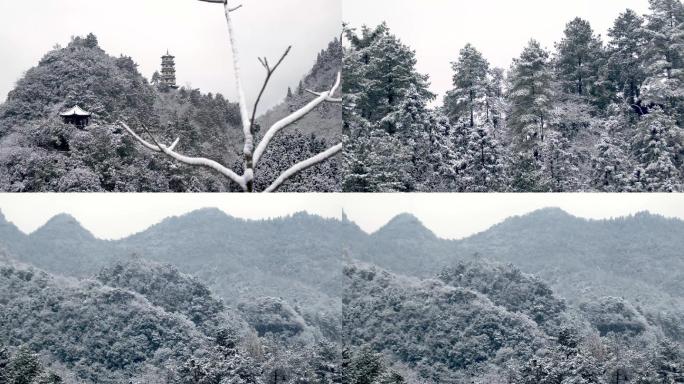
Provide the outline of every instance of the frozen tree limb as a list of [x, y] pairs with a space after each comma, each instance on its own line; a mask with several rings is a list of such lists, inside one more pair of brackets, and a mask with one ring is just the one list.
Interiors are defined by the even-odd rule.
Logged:
[[[338, 103], [342, 103], [342, 98], [334, 98], [329, 96], [326, 100], [327, 102]], [[317, 96], [321, 96], [321, 94], [320, 92], [316, 92], [309, 89], [305, 89], [306, 92], [313, 95]]]
[[[291, 50], [291, 46], [286, 49], [274, 66], [270, 65], [267, 58], [259, 58], [259, 61], [266, 70], [266, 76], [252, 110], [251, 117], [248, 111], [245, 94], [241, 80], [241, 70], [236, 40], [231, 17], [231, 13], [241, 8], [242, 5], [230, 7], [229, 0], [198, 0], [207, 3], [223, 4], [229, 35], [228, 44], [232, 55], [234, 76], [244, 140], [243, 154], [244, 160], [244, 173], [240, 175], [215, 161], [206, 158], [185, 156], [175, 151], [180, 139], [175, 140], [171, 146], [161, 145], [154, 136], [143, 125], [143, 128], [151, 138], [153, 143], [147, 141], [141, 137], [124, 122], [118, 123], [144, 146], [153, 151], [162, 153], [178, 161], [189, 165], [206, 167], [217, 171], [239, 185], [246, 192], [253, 192], [256, 165], [277, 132], [300, 119], [323, 102], [341, 102], [341, 99], [332, 97], [340, 86], [341, 80], [341, 73], [339, 73], [331, 89], [321, 93], [309, 91], [317, 97], [302, 108], [277, 122], [271, 126], [256, 148], [254, 136], [258, 106], [273, 74], [282, 63]], [[342, 143], [295, 165], [281, 174], [266, 191], [275, 191], [287, 180], [294, 175], [339, 153], [342, 149]]]
[[239, 54], [236, 43], [235, 34], [233, 27], [232, 19], [230, 13], [240, 7], [233, 8], [229, 7], [228, 0], [225, 0], [224, 4], [225, 14], [229, 36], [229, 49], [231, 50], [233, 61], [233, 69], [243, 130], [244, 140], [244, 145], [243, 149], [245, 176], [247, 179], [247, 189], [250, 193], [253, 189], [253, 178], [254, 174], [253, 170], [254, 166], [253, 164], [254, 138], [253, 128], [249, 118], [245, 95], [241, 80], [241, 70], [239, 58]]
[[245, 177], [237, 175], [235, 172], [223, 166], [216, 161], [204, 158], [184, 156], [174, 151], [175, 148], [179, 142], [177, 138], [172, 145], [167, 147], [159, 143], [155, 137], [151, 134], [147, 128], [143, 126], [146, 132], [152, 139], [154, 144], [148, 142], [134, 132], [127, 124], [120, 122], [119, 124], [125, 129], [141, 143], [146, 147], [154, 151], [161, 152], [176, 160], [189, 165], [201, 166], [213, 169], [227, 177], [238, 184], [244, 190], [246, 190], [246, 184]]
[[323, 92], [316, 98], [300, 109], [280, 120], [271, 126], [258, 145], [254, 153], [254, 164], [256, 165], [265, 151], [268, 145], [276, 133], [300, 119], [317, 107], [317, 106], [326, 101], [329, 97], [335, 93], [341, 82], [341, 73], [338, 72], [336, 80], [334, 84], [330, 90]]
[[[125, 129], [135, 138], [142, 144], [149, 149], [158, 152], [163, 152], [160, 145], [155, 145], [151, 144], [138, 135], [126, 124], [122, 122], [118, 123]], [[173, 151], [178, 144], [181, 138], [177, 138], [172, 144], [171, 146], [167, 147], [169, 150]]]
[[287, 180], [298, 173], [318, 164], [338, 154], [343, 148], [342, 142], [308, 159], [294, 165], [279, 176], [264, 192], [274, 192]]

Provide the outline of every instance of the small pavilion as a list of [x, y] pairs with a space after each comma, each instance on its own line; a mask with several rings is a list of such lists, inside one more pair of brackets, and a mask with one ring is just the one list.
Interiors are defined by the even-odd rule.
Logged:
[[89, 123], [91, 113], [86, 111], [82, 109], [77, 105], [72, 108], [64, 112], [60, 113], [60, 115], [65, 123], [74, 125], [80, 128], [85, 128]]

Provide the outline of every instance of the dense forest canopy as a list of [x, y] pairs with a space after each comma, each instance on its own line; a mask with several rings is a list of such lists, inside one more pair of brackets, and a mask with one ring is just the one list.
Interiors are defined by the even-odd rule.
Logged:
[[650, 12], [642, 17], [629, 9], [618, 16], [606, 39], [596, 34], [588, 21], [576, 17], [567, 23], [562, 37], [551, 52], [532, 38], [507, 69], [492, 67], [475, 45], [467, 44], [453, 57], [453, 88], [446, 93], [439, 108], [428, 107], [436, 95], [430, 94], [428, 76], [417, 72], [415, 52], [393, 35], [388, 24], [347, 30], [348, 46], [345, 51], [344, 126], [346, 141], [343, 184], [346, 191], [560, 192], [565, 191], [638, 192], [671, 192], [684, 190], [684, 45], [684, 7], [681, 0], [649, 0]]
[[0, 247], [6, 250], [1, 262], [0, 341], [10, 356], [27, 354], [41, 367], [36, 377], [53, 373], [69, 381], [77, 379], [88, 382], [125, 379], [142, 382], [208, 382], [239, 374], [249, 383], [431, 383], [454, 382], [497, 383], [553, 383], [572, 378], [590, 383], [671, 383], [681, 379], [683, 332], [681, 256], [684, 222], [646, 213], [609, 220], [585, 220], [551, 207], [508, 219], [483, 232], [458, 241], [438, 238], [413, 215], [401, 214], [370, 235], [344, 216], [340, 221], [302, 213], [270, 220], [241, 220], [210, 208], [171, 218], [127, 238], [114, 241], [98, 240], [69, 215], [59, 215], [31, 234], [25, 234], [3, 218], [0, 222]]
[[[100, 48], [96, 37], [92, 33], [86, 37], [74, 37], [66, 47], [57, 46], [43, 57], [36, 67], [29, 69], [9, 94], [7, 101], [0, 105], [0, 190], [11, 192], [94, 192], [99, 191], [122, 192], [209, 192], [238, 190], [237, 186], [208, 171], [178, 164], [160, 154], [152, 154], [119, 126], [117, 121], [124, 121], [133, 126], [146, 126], [160, 141], [169, 142], [181, 137], [181, 149], [185, 155], [207, 157], [227, 165], [240, 167], [242, 140], [239, 109], [236, 103], [227, 100], [220, 94], [202, 94], [200, 90], [183, 87], [176, 90], [157, 82], [151, 83], [138, 72], [137, 64], [128, 56], [112, 57]], [[288, 167], [327, 148], [327, 142], [340, 136], [340, 107], [326, 107], [278, 137], [269, 149], [259, 171], [265, 175], [277, 175]], [[339, 190], [338, 162], [334, 160], [305, 171], [284, 186], [282, 191]], [[334, 80], [330, 73], [341, 66], [340, 41], [334, 41], [318, 55], [311, 72], [301, 81], [309, 87]], [[84, 130], [62, 122], [58, 113], [77, 105], [93, 114], [90, 125]], [[291, 97], [261, 118], [260, 124], [267, 124], [290, 113], [290, 108], [305, 98], [302, 87], [298, 97]]]

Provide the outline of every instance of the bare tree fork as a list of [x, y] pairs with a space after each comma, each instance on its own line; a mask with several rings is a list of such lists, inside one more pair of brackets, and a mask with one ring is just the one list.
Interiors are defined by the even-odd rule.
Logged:
[[174, 150], [180, 139], [176, 139], [172, 145], [167, 147], [159, 143], [152, 133], [143, 124], [143, 129], [151, 138], [154, 144], [148, 142], [138, 135], [126, 124], [122, 122], [118, 122], [124, 128], [142, 144], [146, 147], [154, 151], [161, 152], [178, 161], [189, 165], [206, 167], [214, 170], [224, 175], [239, 185], [244, 190], [246, 190], [246, 182], [244, 176], [240, 176], [233, 171], [223, 166], [218, 162], [206, 158], [194, 157], [189, 157], [178, 153]]
[[[162, 146], [150, 144], [150, 143], [146, 141], [134, 132], [128, 125], [123, 122], [119, 121], [118, 124], [124, 128], [142, 144], [149, 149], [158, 152], [163, 152]], [[166, 148], [169, 150], [173, 151], [178, 144], [181, 138], [177, 138], [172, 144], [172, 145]]]
[[340, 143], [306, 160], [299, 162], [281, 174], [264, 192], [273, 192], [277, 191], [283, 183], [296, 174], [316, 165], [327, 160], [341, 152], [344, 144]]
[[253, 131], [255, 125], [257, 109], [264, 92], [272, 76], [275, 71], [282, 63], [285, 58], [289, 53], [292, 47], [293, 46], [289, 46], [282, 55], [279, 60], [273, 68], [271, 68], [266, 57], [262, 58], [258, 58], [259, 61], [265, 69], [267, 73], [266, 77], [264, 81], [261, 89], [255, 102], [250, 123]]
[[[326, 100], [327, 102], [338, 103], [342, 103], [342, 98], [337, 98], [331, 97], [329, 96]], [[310, 94], [317, 96], [321, 96], [321, 94], [320, 92], [316, 92], [309, 89], [306, 89], [305, 91]]]
[[316, 98], [303, 107], [282, 119], [272, 125], [268, 130], [257, 147], [254, 153], [254, 164], [258, 164], [261, 157], [265, 151], [268, 145], [276, 133], [300, 119], [313, 110], [322, 103], [326, 102], [329, 97], [334, 94], [339, 87], [341, 82], [341, 73], [338, 72], [335, 83], [330, 90], [323, 92]]
[[[255, 148], [254, 133], [258, 106], [273, 74], [282, 63], [291, 50], [291, 46], [286, 49], [274, 66], [270, 65], [267, 58], [259, 58], [259, 61], [266, 70], [266, 76], [252, 110], [251, 116], [248, 110], [244, 90], [241, 80], [241, 69], [235, 34], [231, 17], [231, 13], [241, 8], [242, 4], [231, 8], [228, 0], [198, 0], [205, 2], [223, 4], [229, 37], [228, 41], [230, 50], [232, 54], [234, 75], [244, 140], [243, 154], [244, 158], [244, 173], [240, 175], [215, 161], [206, 158], [185, 156], [175, 151], [180, 139], [176, 139], [172, 145], [168, 147], [159, 143], [146, 127], [142, 126], [154, 143], [148, 142], [133, 131], [129, 126], [122, 122], [118, 123], [124, 128], [144, 146], [151, 150], [162, 153], [185, 164], [210, 168], [222, 174], [239, 185], [244, 192], [254, 192], [255, 170], [259, 161], [273, 138], [279, 131], [297, 121], [313, 110], [323, 102], [339, 102], [337, 98], [332, 97], [340, 86], [342, 74], [338, 72], [337, 77], [331, 89], [324, 92], [309, 92], [318, 96], [303, 107], [272, 125]], [[296, 164], [281, 174], [265, 192], [274, 191], [281, 187], [284, 182], [294, 175], [328, 159], [341, 151], [343, 144], [338, 144], [327, 150]]]

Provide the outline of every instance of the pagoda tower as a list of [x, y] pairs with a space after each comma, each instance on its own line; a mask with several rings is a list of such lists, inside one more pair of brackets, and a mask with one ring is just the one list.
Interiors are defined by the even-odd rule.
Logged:
[[172, 88], [178, 88], [176, 82], [175, 57], [169, 54], [168, 49], [166, 55], [162, 56], [162, 66], [161, 83]]

